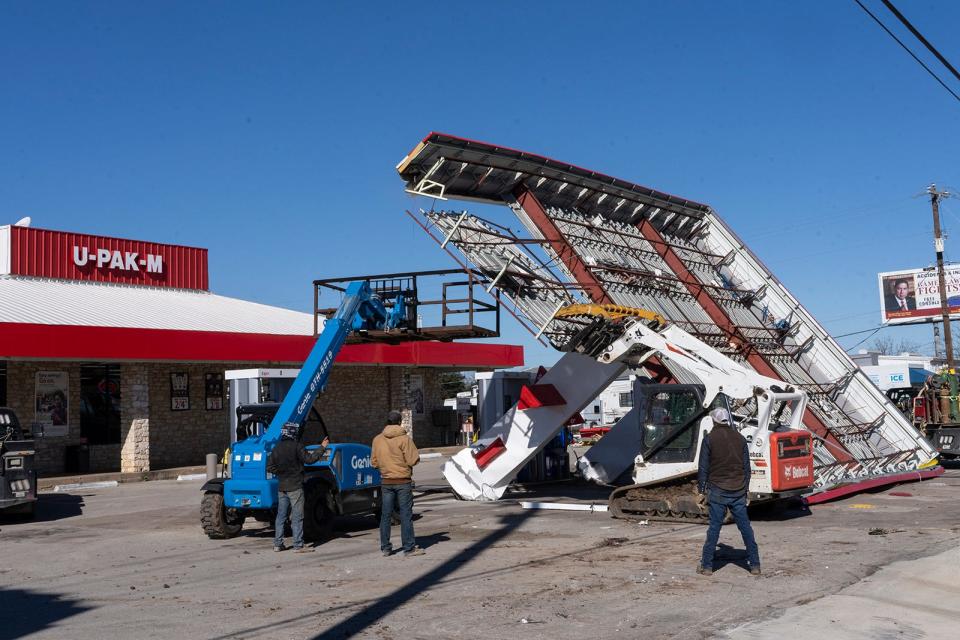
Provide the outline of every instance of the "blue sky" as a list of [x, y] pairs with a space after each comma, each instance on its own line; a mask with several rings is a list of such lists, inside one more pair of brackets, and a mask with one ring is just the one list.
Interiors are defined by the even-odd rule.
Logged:
[[[393, 166], [431, 129], [539, 153], [711, 204], [835, 336], [879, 324], [876, 272], [929, 265], [933, 259], [929, 204], [919, 195], [928, 183], [960, 188], [955, 157], [960, 103], [943, 90], [851, 1], [829, 2], [700, 2], [270, 3], [255, 2], [149, 3], [4, 3], [0, 8], [0, 222], [31, 214], [36, 226], [209, 247], [212, 289], [220, 293], [308, 311], [312, 278], [452, 266], [448, 259], [402, 212], [423, 205], [405, 194]], [[900, 1], [900, 9], [955, 65], [960, 63], [952, 27], [960, 18], [960, 4]], [[513, 320], [504, 319], [504, 339], [527, 345], [530, 364], [555, 360], [553, 353], [534, 348]], [[881, 334], [931, 345], [930, 326], [884, 330]], [[959, 199], [944, 205], [945, 229], [960, 228]], [[874, 0], [867, 4], [894, 29], [894, 19]], [[960, 254], [960, 236], [947, 239], [947, 258]]]

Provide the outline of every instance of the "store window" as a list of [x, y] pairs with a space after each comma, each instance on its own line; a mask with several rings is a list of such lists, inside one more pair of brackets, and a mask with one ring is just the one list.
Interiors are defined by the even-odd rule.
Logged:
[[629, 392], [623, 392], [619, 393], [619, 405], [622, 407], [634, 407], [633, 392], [631, 391]]
[[120, 364], [88, 364], [81, 366], [81, 395], [80, 420], [81, 434], [89, 444], [120, 444], [121, 392]]
[[0, 406], [5, 407], [7, 406], [7, 365], [6, 361], [0, 361]]

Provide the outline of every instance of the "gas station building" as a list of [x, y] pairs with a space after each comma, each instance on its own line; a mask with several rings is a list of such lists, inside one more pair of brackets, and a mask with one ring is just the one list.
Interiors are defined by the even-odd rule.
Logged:
[[[226, 370], [300, 366], [314, 344], [314, 315], [210, 293], [206, 249], [15, 226], [0, 227], [0, 406], [10, 406], [37, 435], [37, 465], [42, 474], [110, 471], [133, 472], [202, 464], [206, 453], [222, 453], [231, 441]], [[419, 447], [441, 444], [441, 428], [432, 421], [433, 410], [443, 408], [444, 397], [437, 378], [443, 371], [492, 370], [523, 365], [523, 347], [505, 344], [420, 340], [392, 343], [368, 342], [345, 345], [338, 355], [326, 389], [315, 404], [336, 441], [370, 442], [390, 409], [401, 409]]]

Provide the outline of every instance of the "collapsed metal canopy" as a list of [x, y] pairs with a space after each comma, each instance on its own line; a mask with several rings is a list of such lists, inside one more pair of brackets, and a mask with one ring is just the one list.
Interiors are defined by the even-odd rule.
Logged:
[[[561, 305], [586, 302], [609, 303], [654, 310], [701, 340], [762, 374], [802, 386], [811, 397], [804, 424], [818, 436], [816, 451], [818, 486], [830, 486], [844, 480], [913, 470], [935, 460], [934, 449], [709, 206], [525, 152], [434, 133], [419, 143], [397, 167], [409, 193], [443, 199], [458, 199], [508, 205], [527, 231], [529, 238], [465, 212], [421, 211], [422, 227], [444, 246], [454, 245], [468, 264], [485, 274], [537, 333], [559, 348], [581, 327], [569, 321], [552, 318]], [[682, 379], [675, 371], [650, 371], [654, 377]]]
[[708, 206], [534, 154], [432, 132], [397, 165], [397, 169], [408, 185], [408, 191], [420, 195], [502, 204], [505, 196], [522, 184], [545, 202], [558, 207], [574, 207], [584, 214], [601, 215], [612, 220], [629, 220], [641, 214], [652, 219], [661, 214], [660, 221], [664, 226], [680, 227], [687, 222], [700, 220], [709, 210]]

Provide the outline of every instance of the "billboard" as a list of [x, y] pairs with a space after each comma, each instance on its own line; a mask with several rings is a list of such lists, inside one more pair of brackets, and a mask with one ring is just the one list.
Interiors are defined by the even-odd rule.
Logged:
[[[886, 324], [903, 324], [935, 321], [941, 318], [940, 296], [937, 272], [934, 268], [878, 273], [881, 309], [881, 323]], [[947, 300], [952, 320], [960, 318], [960, 265], [944, 266], [944, 272], [947, 294]]]

